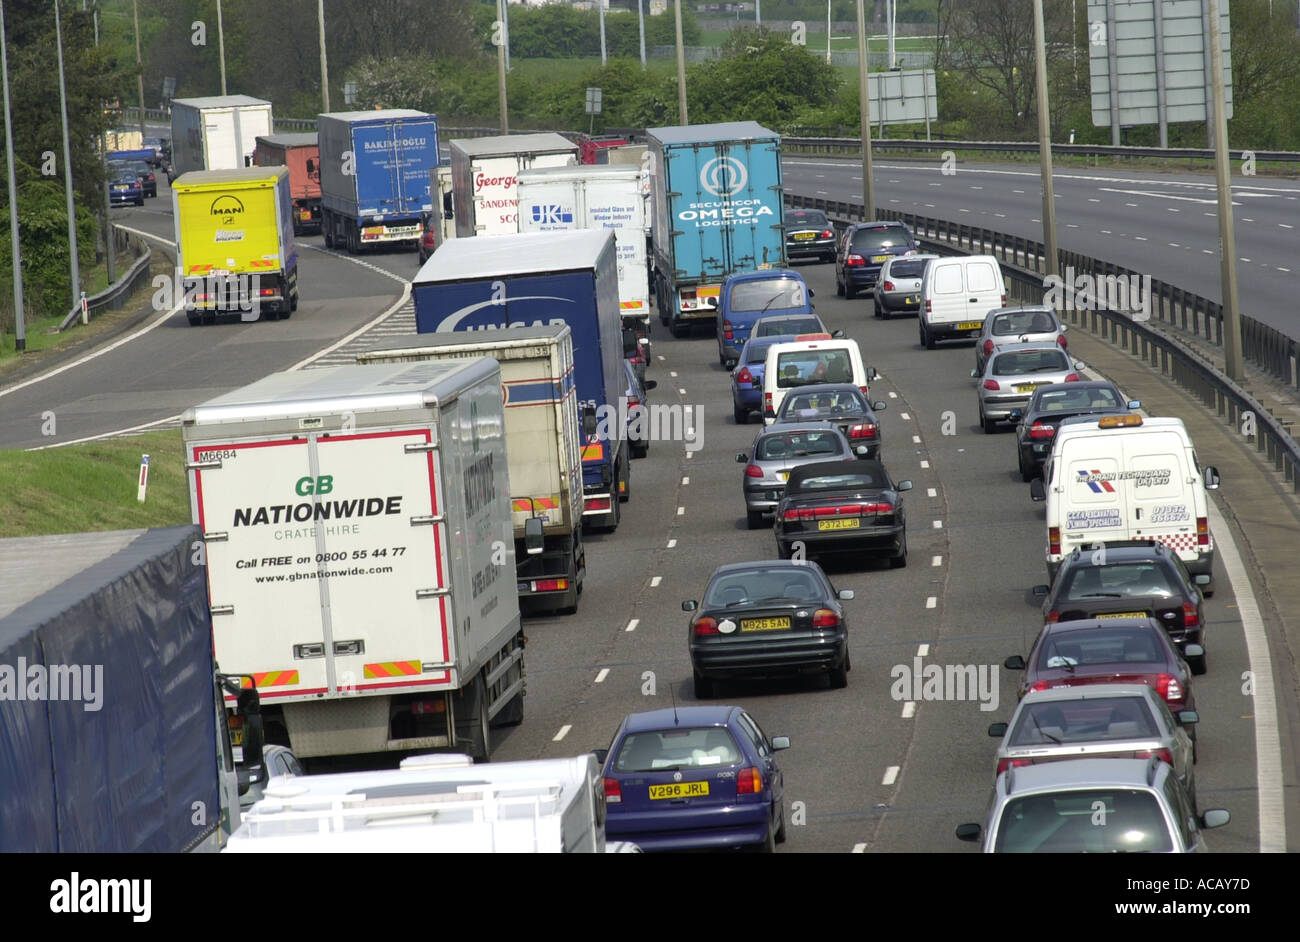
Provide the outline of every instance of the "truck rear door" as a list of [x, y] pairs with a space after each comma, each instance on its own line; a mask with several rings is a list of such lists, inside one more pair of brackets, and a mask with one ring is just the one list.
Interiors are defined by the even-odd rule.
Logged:
[[430, 170], [439, 165], [436, 123], [430, 118], [421, 120], [405, 119], [402, 123], [390, 125], [397, 178], [397, 199], [395, 212], [407, 215], [416, 215], [432, 206]]
[[670, 192], [668, 203], [670, 218], [665, 221], [672, 237], [673, 257], [678, 279], [719, 281], [729, 271], [730, 253], [723, 223], [723, 209], [731, 189], [748, 173], [727, 159], [722, 148], [681, 145], [665, 147], [666, 185]]
[[1048, 527], [1059, 526], [1063, 532], [1061, 551], [1066, 554], [1078, 543], [1123, 539], [1128, 538], [1129, 517], [1125, 508], [1125, 489], [1119, 475], [1121, 468], [1121, 451], [1118, 441], [1105, 442], [1105, 435], [1071, 440], [1059, 463], [1060, 484], [1063, 490], [1059, 520], [1048, 520]]
[[1184, 445], [1179, 436], [1168, 432], [1128, 437], [1125, 466], [1129, 478], [1124, 483], [1129, 495], [1129, 514], [1134, 538], [1157, 538], [1175, 550], [1196, 551], [1196, 508], [1193, 501], [1192, 488], [1187, 482], [1192, 472], [1185, 466]]
[[397, 157], [393, 150], [393, 128], [391, 123], [353, 125], [353, 139], [358, 210], [361, 215], [391, 214], [399, 212], [401, 188]]
[[719, 156], [726, 166], [702, 167], [702, 182], [710, 181], [721, 190], [730, 208], [730, 220], [722, 226], [726, 273], [783, 267], [784, 237], [781, 230], [782, 209], [779, 153], [775, 141], [731, 142], [721, 147]]

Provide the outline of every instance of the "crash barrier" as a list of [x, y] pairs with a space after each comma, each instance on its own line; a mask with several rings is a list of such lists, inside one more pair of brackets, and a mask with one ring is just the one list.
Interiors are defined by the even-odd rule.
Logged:
[[[115, 249], [118, 253], [129, 251], [136, 259], [118, 280], [100, 292], [86, 297], [86, 314], [91, 317], [98, 312], [106, 310], [120, 310], [124, 302], [142, 283], [147, 283], [151, 266], [152, 252], [148, 244], [134, 235], [114, 228], [113, 233]], [[59, 331], [65, 330], [82, 317], [82, 306], [79, 301], [60, 324]]]

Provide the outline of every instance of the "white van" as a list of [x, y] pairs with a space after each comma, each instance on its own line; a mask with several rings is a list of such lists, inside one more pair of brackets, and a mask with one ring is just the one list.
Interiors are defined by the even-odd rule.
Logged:
[[985, 317], [991, 310], [1007, 306], [1007, 291], [998, 260], [989, 254], [943, 258], [929, 262], [925, 268], [921, 283], [919, 321], [920, 345], [933, 351], [938, 340], [968, 339], [978, 336], [982, 330]]
[[773, 344], [768, 348], [764, 366], [762, 411], [765, 425], [772, 425], [788, 391], [797, 387], [814, 384], [850, 383], [859, 387], [870, 401], [868, 382], [878, 377], [875, 370], [864, 366], [857, 342], [846, 338], [835, 338], [829, 333], [797, 335], [793, 341]]
[[[1171, 417], [1145, 417], [1135, 412], [1100, 416], [1080, 416], [1064, 420], [1057, 431], [1051, 455], [1044, 465], [1044, 477], [1030, 484], [1033, 500], [1046, 502], [1047, 543], [1045, 557], [1050, 578], [1054, 580], [1063, 557], [1081, 544], [1155, 540], [1173, 549], [1192, 575], [1212, 575], [1214, 544], [1209, 529], [1206, 490], [1218, 488], [1219, 476], [1216, 467], [1201, 468], [1182, 420]], [[1203, 591], [1208, 596], [1214, 591], [1208, 586]]]

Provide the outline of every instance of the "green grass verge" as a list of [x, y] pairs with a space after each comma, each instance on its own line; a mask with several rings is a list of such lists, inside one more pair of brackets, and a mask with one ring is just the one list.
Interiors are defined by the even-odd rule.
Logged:
[[[190, 523], [189, 501], [180, 430], [150, 432], [132, 437], [36, 451], [0, 451], [0, 538], [180, 525]], [[137, 501], [137, 487], [141, 455], [150, 454], [150, 467], [146, 502]]]

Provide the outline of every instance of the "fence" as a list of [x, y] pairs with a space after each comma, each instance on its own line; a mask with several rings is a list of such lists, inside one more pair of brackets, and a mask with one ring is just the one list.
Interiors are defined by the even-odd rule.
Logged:
[[[129, 250], [137, 257], [127, 270], [116, 282], [100, 292], [86, 297], [88, 312], [92, 317], [94, 313], [105, 310], [120, 310], [125, 299], [129, 297], [141, 283], [147, 282], [153, 254], [147, 243], [132, 234], [114, 229], [115, 252]], [[60, 324], [59, 331], [68, 329], [81, 315], [81, 305], [77, 303]]]
[[[1292, 423], [1278, 418], [1191, 348], [1120, 311], [1106, 309], [1104, 303], [1094, 302], [1094, 310], [1065, 310], [1060, 316], [1115, 344], [1184, 387], [1233, 426], [1240, 428], [1245, 414], [1254, 416], [1255, 446], [1292, 487], [1293, 492], [1300, 493], [1300, 446], [1292, 436]], [[982, 228], [893, 210], [877, 209], [878, 218], [903, 221], [926, 247], [945, 254], [989, 254], [999, 259], [1008, 283], [1009, 300], [1027, 304], [1042, 304], [1046, 291], [1044, 246], [1038, 242]], [[1218, 305], [1182, 289], [1151, 279], [1152, 317], [1193, 331], [1221, 344], [1221, 312]], [[1294, 340], [1249, 318], [1243, 318], [1243, 343], [1246, 357], [1293, 387], [1297, 385], [1297, 346]], [[864, 220], [863, 205], [786, 194], [787, 205], [820, 209], [842, 224]], [[1060, 271], [1072, 266], [1077, 274], [1126, 277], [1134, 275], [1130, 270], [1077, 253], [1060, 252]]]

